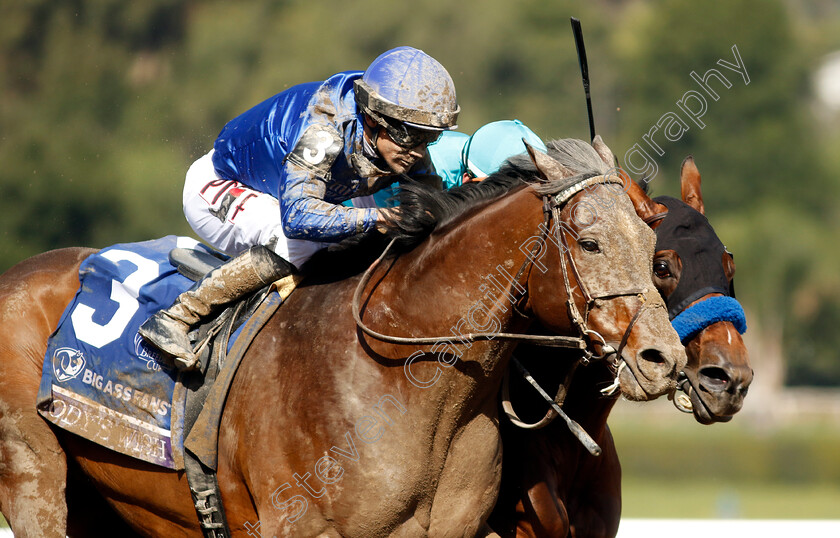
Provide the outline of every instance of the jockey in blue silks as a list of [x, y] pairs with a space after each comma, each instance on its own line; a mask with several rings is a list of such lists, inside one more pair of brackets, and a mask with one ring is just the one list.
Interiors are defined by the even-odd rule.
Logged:
[[[518, 120], [501, 120], [484, 125], [471, 136], [455, 131], [444, 132], [438, 140], [428, 146], [428, 152], [437, 174], [442, 178], [444, 187], [448, 189], [469, 182], [478, 181], [498, 170], [509, 157], [527, 152], [523, 140], [532, 146], [546, 153], [546, 145], [533, 131]], [[357, 207], [390, 207], [394, 205], [399, 186], [395, 183], [370, 196], [355, 198], [344, 203]]]
[[336, 74], [323, 81], [297, 85], [264, 101], [230, 121], [220, 133], [211, 152], [197, 160], [187, 172], [183, 200], [185, 216], [195, 232], [206, 242], [233, 258], [210, 273], [192, 289], [180, 295], [172, 306], [155, 314], [140, 327], [140, 335], [173, 357], [179, 369], [194, 369], [197, 363], [187, 333], [204, 317], [221, 307], [285, 276], [331, 242], [370, 230], [385, 220], [387, 209], [345, 207], [343, 201], [372, 193], [392, 183], [401, 174], [440, 186], [425, 148], [443, 132], [457, 127], [458, 105], [453, 81], [445, 68], [428, 54], [407, 46], [383, 52], [364, 72], [350, 71]]

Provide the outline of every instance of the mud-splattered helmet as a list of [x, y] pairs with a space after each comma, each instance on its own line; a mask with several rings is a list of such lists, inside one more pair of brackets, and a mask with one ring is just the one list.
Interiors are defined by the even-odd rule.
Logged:
[[387, 51], [374, 60], [364, 73], [363, 77], [355, 82], [355, 99], [359, 108], [386, 129], [395, 142], [405, 147], [433, 142], [442, 131], [456, 128], [460, 108], [457, 103], [454, 83], [445, 68], [436, 60], [422, 51], [411, 47], [404, 46]]

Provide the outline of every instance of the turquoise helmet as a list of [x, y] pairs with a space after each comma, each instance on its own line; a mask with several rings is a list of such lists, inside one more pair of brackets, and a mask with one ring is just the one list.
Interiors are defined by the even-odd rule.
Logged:
[[529, 145], [547, 153], [546, 145], [535, 133], [520, 121], [515, 119], [498, 121], [487, 124], [478, 129], [465, 144], [461, 153], [461, 164], [464, 171], [469, 173], [474, 177], [484, 177], [496, 172], [508, 158], [526, 152], [523, 138]]
[[419, 49], [404, 46], [389, 50], [375, 59], [361, 77], [354, 82], [356, 104], [363, 110], [398, 121], [417, 129], [437, 131], [457, 128], [457, 119], [460, 109], [457, 103], [454, 83], [448, 72], [438, 61]]
[[446, 190], [462, 183], [462, 178], [463, 170], [461, 162], [461, 157], [464, 146], [469, 139], [469, 135], [456, 131], [445, 131], [438, 140], [428, 146], [428, 154], [437, 173], [442, 179]]

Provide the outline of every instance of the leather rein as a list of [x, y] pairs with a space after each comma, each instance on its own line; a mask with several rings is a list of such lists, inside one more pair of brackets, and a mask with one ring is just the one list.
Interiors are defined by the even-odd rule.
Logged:
[[[431, 337], [404, 337], [388, 335], [375, 331], [366, 325], [361, 319], [360, 310], [361, 296], [375, 269], [387, 255], [396, 240], [392, 239], [381, 255], [371, 265], [366, 271], [357, 286], [352, 301], [352, 312], [357, 326], [366, 334], [382, 341], [399, 344], [435, 344], [444, 341], [453, 341], [461, 343], [492, 339], [529, 342], [540, 345], [554, 347], [563, 347], [583, 350], [587, 349], [587, 341], [581, 337], [575, 337], [540, 335], [532, 335], [517, 333], [491, 332]], [[545, 211], [545, 207], [549, 207], [548, 197], [543, 197], [544, 206], [544, 224], [541, 228], [540, 240], [531, 254], [535, 255], [542, 249], [546, 239], [551, 217], [551, 210]], [[520, 279], [533, 262], [533, 256], [526, 258], [513, 280], [518, 284]], [[520, 303], [523, 297], [519, 297], [514, 303]], [[567, 282], [567, 292], [571, 291]]]

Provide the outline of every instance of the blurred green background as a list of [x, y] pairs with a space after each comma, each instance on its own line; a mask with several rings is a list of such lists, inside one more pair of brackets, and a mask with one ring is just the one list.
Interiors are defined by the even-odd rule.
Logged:
[[[490, 0], [480, 2], [353, 0], [311, 1], [33, 0], [0, 4], [0, 270], [38, 252], [70, 245], [102, 246], [175, 234], [192, 235], [181, 214], [182, 177], [191, 162], [208, 151], [225, 122], [258, 102], [296, 83], [322, 79], [337, 71], [365, 68], [379, 53], [404, 43], [423, 49], [444, 64], [454, 78], [462, 111], [459, 128], [468, 133], [489, 121], [518, 117], [544, 138], [588, 137], [586, 110], [569, 16], [581, 18], [589, 57], [597, 129], [621, 160], [635, 143], [653, 152], [643, 139], [666, 112], [680, 116], [688, 130], [676, 141], [665, 140], [662, 130], [652, 135], [664, 155], [653, 154], [659, 171], [652, 183], [654, 194], [679, 195], [679, 164], [692, 153], [702, 174], [706, 214], [738, 261], [737, 291], [749, 317], [748, 344], [757, 379], [744, 411], [730, 424], [702, 427], [675, 412], [618, 411], [612, 421], [625, 470], [625, 516], [713, 516], [721, 510], [748, 517], [784, 516], [769, 499], [765, 516], [758, 515], [733, 485], [758, 484], [756, 491], [809, 492], [834, 502], [817, 517], [840, 517], [840, 474], [838, 401], [840, 332], [840, 208], [840, 117], [837, 74], [822, 95], [814, 77], [840, 47], [840, 4], [835, 0], [744, 0], [692, 2], [673, 0], [598, 1]], [[719, 100], [709, 99], [701, 130], [676, 104], [687, 91], [701, 91], [691, 72], [702, 76], [713, 67], [728, 78], [730, 89], [712, 79]], [[699, 513], [675, 513], [675, 484], [683, 495], [706, 495]], [[734, 63], [732, 45], [736, 46], [750, 80], [718, 64], [718, 59]], [[661, 502], [634, 502], [655, 491], [665, 492]], [[691, 465], [665, 465], [677, 454]]]

